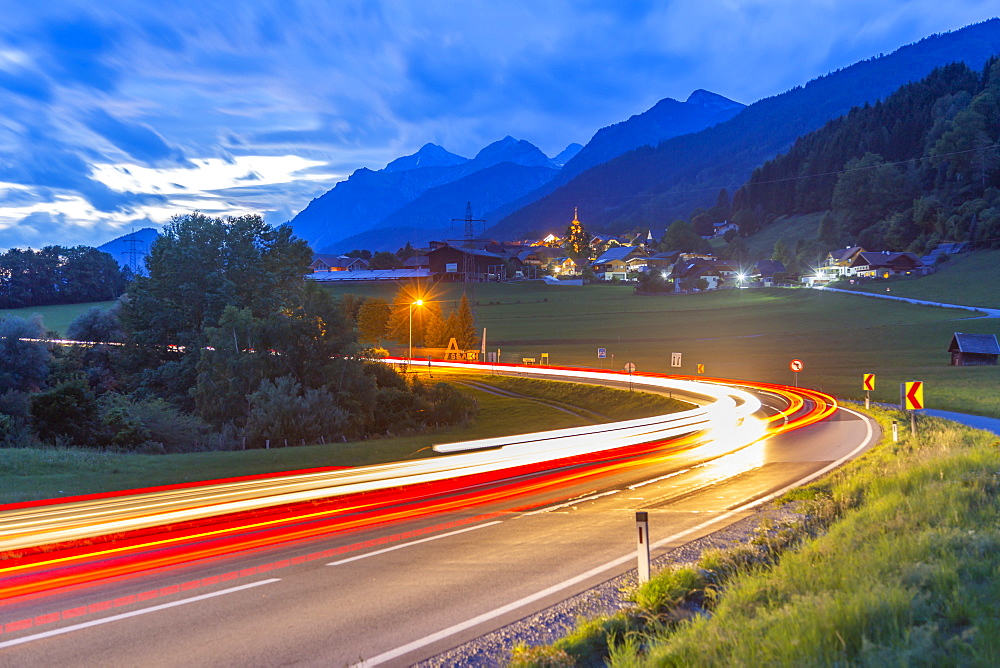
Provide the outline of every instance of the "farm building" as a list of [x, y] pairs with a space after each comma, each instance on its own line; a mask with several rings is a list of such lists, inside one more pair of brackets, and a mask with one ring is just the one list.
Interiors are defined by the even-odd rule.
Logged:
[[948, 350], [951, 354], [951, 366], [997, 365], [1000, 354], [1000, 347], [995, 334], [976, 334], [954, 333], [951, 343]]

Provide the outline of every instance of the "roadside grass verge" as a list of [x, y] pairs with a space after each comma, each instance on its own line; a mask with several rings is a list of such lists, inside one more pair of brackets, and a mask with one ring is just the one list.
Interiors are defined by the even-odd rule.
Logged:
[[629, 391], [605, 386], [507, 376], [475, 376], [475, 382], [537, 398], [553, 404], [582, 410], [594, 416], [596, 422], [604, 422], [633, 419], [671, 413], [691, 409], [695, 405], [660, 394], [646, 391]]
[[[695, 567], [667, 569], [630, 594], [636, 609], [615, 616], [584, 621], [573, 635], [548, 647], [516, 650], [511, 665], [709, 666], [756, 665], [1000, 665], [1000, 442], [995, 435], [933, 418], [922, 418], [917, 438], [904, 434], [899, 443], [884, 440], [865, 455], [819, 481], [789, 493], [780, 503], [796, 512], [796, 522], [764, 523], [749, 545], [705, 553]], [[901, 414], [875, 410], [884, 429]]]
[[[142, 454], [74, 448], [0, 448], [0, 504], [140, 488], [311, 468], [360, 466], [436, 456], [431, 446], [438, 443], [469, 440], [585, 425], [592, 422], [529, 399], [497, 396], [473, 388], [461, 387], [478, 401], [479, 411], [472, 424], [425, 434], [354, 442], [247, 450], [170, 454]], [[664, 408], [667, 397], [600, 387], [595, 395], [588, 386], [516, 378], [493, 380], [524, 395], [559, 399], [573, 405], [575, 392], [586, 398], [582, 408], [601, 403], [602, 413], [613, 419], [628, 419], [639, 414], [652, 415]], [[483, 381], [488, 377], [434, 372], [431, 382], [476, 378]]]

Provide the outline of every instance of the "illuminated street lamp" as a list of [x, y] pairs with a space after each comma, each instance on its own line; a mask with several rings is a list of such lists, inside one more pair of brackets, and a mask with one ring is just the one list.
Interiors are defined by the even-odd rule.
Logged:
[[423, 300], [419, 299], [409, 304], [409, 350], [407, 366], [412, 365], [412, 320], [413, 306], [423, 306]]

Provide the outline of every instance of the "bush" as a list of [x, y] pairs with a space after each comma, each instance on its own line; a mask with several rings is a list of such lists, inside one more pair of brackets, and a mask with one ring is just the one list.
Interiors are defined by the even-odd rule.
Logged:
[[162, 399], [157, 398], [144, 401], [133, 401], [130, 408], [131, 412], [149, 433], [149, 441], [162, 444], [166, 452], [181, 452], [199, 450], [201, 444], [207, 440], [209, 428], [204, 422], [195, 416], [181, 411]]
[[438, 425], [452, 425], [465, 423], [473, 417], [478, 410], [478, 405], [475, 399], [459, 390], [453, 386], [446, 383], [437, 383], [427, 391], [427, 397], [433, 406], [428, 420]]
[[119, 321], [119, 310], [117, 304], [108, 310], [100, 307], [93, 307], [74, 319], [66, 329], [66, 338], [79, 341], [100, 342], [119, 342], [124, 341], [125, 336]]
[[0, 319], [0, 388], [30, 391], [38, 390], [44, 383], [49, 373], [50, 351], [45, 344], [22, 340], [43, 338], [45, 333], [40, 316], [36, 316], [29, 320], [17, 317]]
[[250, 408], [245, 429], [246, 438], [256, 447], [264, 446], [266, 440], [279, 441], [287, 440], [291, 443], [314, 442], [321, 439], [334, 440], [343, 434], [349, 423], [349, 417], [346, 411], [337, 405], [334, 396], [325, 388], [303, 390], [302, 386], [290, 375], [273, 380], [263, 380], [259, 387], [249, 398]]
[[30, 411], [34, 427], [40, 438], [47, 441], [65, 438], [78, 445], [100, 446], [105, 444], [105, 431], [102, 427], [99, 417], [100, 412], [96, 398], [84, 381], [76, 380], [63, 383], [49, 390], [32, 396], [30, 402]]

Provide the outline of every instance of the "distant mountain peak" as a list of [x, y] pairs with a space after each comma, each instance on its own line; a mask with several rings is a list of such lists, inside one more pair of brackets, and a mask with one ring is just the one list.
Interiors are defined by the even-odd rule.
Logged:
[[579, 153], [584, 147], [580, 144], [575, 142], [568, 145], [564, 150], [554, 157], [552, 158], [552, 162], [556, 165], [560, 167], [564, 165]]
[[473, 161], [478, 168], [506, 162], [510, 162], [526, 166], [538, 166], [553, 167], [552, 161], [536, 146], [525, 140], [518, 140], [508, 135], [502, 139], [492, 143], [482, 149], [476, 156]]
[[386, 166], [384, 170], [389, 172], [406, 171], [414, 169], [429, 167], [447, 167], [462, 164], [468, 161], [468, 159], [449, 152], [441, 146], [431, 143], [425, 143], [416, 153], [395, 159]]
[[693, 104], [698, 106], [716, 109], [723, 109], [742, 108], [744, 105], [712, 92], [702, 89], [697, 89], [691, 93], [686, 102], [688, 104]]

